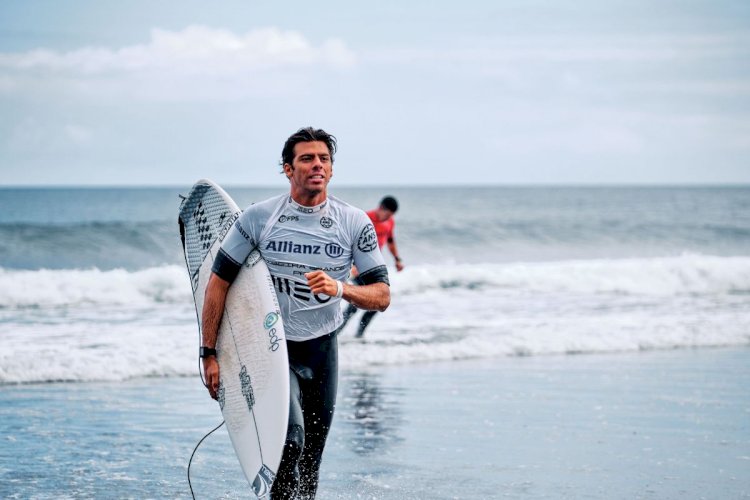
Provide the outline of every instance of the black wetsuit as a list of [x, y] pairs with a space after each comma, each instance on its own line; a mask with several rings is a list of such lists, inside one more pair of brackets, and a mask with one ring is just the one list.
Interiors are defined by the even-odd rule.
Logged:
[[272, 500], [297, 498], [310, 499], [315, 498], [322, 454], [333, 417], [337, 387], [337, 375], [338, 365], [337, 342], [335, 334], [329, 334], [315, 339], [299, 342], [287, 341], [290, 365], [290, 409], [287, 439], [283, 456], [272, 491]]
[[[360, 319], [359, 323], [355, 337], [359, 338], [363, 337], [365, 331], [371, 321], [374, 317], [378, 311], [365, 311]], [[352, 304], [349, 304], [343, 314], [344, 318], [344, 322], [338, 331], [341, 331], [346, 325], [351, 317], [357, 312], [358, 308]]]

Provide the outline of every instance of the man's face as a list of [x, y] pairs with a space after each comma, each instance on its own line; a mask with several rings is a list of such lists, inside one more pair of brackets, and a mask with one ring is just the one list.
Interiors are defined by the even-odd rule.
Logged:
[[294, 148], [294, 158], [291, 165], [285, 163], [284, 170], [292, 185], [292, 189], [314, 194], [325, 191], [332, 174], [332, 160], [327, 145], [321, 141], [297, 143]]
[[380, 206], [376, 211], [376, 215], [377, 219], [381, 222], [385, 222], [393, 216], [394, 212], [382, 206]]

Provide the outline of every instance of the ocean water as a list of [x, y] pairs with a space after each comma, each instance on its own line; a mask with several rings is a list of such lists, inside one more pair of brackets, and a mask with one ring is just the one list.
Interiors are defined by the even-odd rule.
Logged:
[[[407, 269], [398, 274], [392, 269], [392, 306], [373, 321], [363, 342], [354, 340], [351, 325], [341, 335], [341, 362], [345, 369], [462, 359], [619, 352], [715, 346], [745, 346], [750, 344], [750, 187], [617, 187], [333, 188], [331, 193], [363, 209], [373, 208], [385, 193], [400, 199], [395, 235]], [[168, 188], [0, 188], [0, 336], [4, 347], [0, 355], [0, 384], [67, 381], [119, 382], [141, 377], [193, 376], [197, 371], [198, 331], [176, 223], [180, 193], [186, 193], [190, 186]], [[241, 207], [280, 192], [276, 189], [227, 188]]]

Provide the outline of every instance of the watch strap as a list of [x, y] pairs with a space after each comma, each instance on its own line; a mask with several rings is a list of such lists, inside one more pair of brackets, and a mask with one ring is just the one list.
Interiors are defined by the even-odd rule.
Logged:
[[212, 348], [201, 346], [199, 350], [199, 357], [201, 358], [205, 358], [211, 356], [216, 356], [217, 352], [215, 348]]

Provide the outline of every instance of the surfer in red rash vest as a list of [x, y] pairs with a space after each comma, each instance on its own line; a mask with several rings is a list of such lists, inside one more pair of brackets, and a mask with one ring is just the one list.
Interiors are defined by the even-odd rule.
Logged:
[[[396, 245], [394, 233], [395, 223], [394, 215], [398, 209], [398, 202], [393, 196], [386, 196], [381, 201], [377, 209], [366, 212], [374, 226], [377, 235], [378, 245], [381, 249], [386, 243], [395, 260], [395, 264], [397, 271], [403, 270], [404, 266]], [[357, 339], [363, 337], [364, 332], [378, 311], [365, 311], [359, 323], [356, 335]], [[349, 320], [358, 309], [354, 304], [350, 303], [344, 313], [344, 324], [340, 327], [342, 330]], [[352, 277], [356, 277], [357, 272], [356, 268], [352, 268]]]

